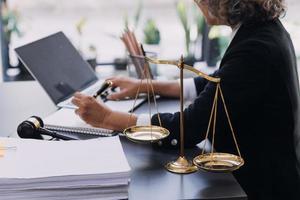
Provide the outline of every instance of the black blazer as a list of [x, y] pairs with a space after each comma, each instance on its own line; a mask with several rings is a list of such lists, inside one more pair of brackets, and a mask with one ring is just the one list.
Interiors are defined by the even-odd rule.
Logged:
[[[243, 24], [240, 28], [225, 54], [221, 62], [220, 68], [212, 75], [221, 78], [221, 85], [240, 148], [242, 156], [245, 160], [245, 166], [233, 173], [248, 195], [250, 199], [300, 199], [300, 182], [297, 170], [298, 165], [296, 151], [296, 142], [299, 150], [299, 115], [299, 86], [296, 60], [293, 46], [289, 35], [278, 19], [273, 21]], [[208, 82], [202, 78], [196, 78], [195, 82], [198, 94], [197, 99], [184, 111], [185, 125], [185, 143], [186, 147], [194, 146], [204, 139], [216, 85]], [[219, 100], [215, 147], [218, 152], [229, 152], [237, 154], [228, 124], [226, 120], [224, 111], [221, 107], [221, 102]], [[171, 141], [176, 138], [179, 142], [179, 113], [172, 114], [166, 113], [161, 114], [162, 123], [172, 134], [162, 142], [162, 147], [172, 147]], [[156, 114], [152, 119], [153, 124], [159, 124]]]

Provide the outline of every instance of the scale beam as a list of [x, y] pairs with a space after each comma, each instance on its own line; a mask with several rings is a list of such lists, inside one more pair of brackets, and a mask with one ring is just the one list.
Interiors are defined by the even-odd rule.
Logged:
[[[211, 82], [218, 83], [220, 83], [221, 79], [220, 78], [216, 78], [208, 75], [198, 70], [191, 66], [184, 64], [183, 67], [185, 69], [195, 73], [196, 74], [201, 77], [202, 77]], [[146, 57], [145, 56], [145, 60], [151, 63], [156, 64], [174, 65], [179, 68], [181, 67], [180, 64], [181, 63], [177, 61], [163, 60], [156, 60]]]

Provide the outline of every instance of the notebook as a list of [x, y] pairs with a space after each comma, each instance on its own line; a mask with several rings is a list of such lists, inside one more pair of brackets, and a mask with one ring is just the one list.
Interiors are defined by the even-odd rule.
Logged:
[[90, 125], [86, 123], [77, 115], [75, 113], [73, 109], [63, 108], [62, 108], [51, 115], [43, 119], [44, 123], [44, 127], [50, 130], [60, 132], [67, 134], [83, 134], [101, 136], [112, 136], [116, 133], [112, 131], [112, 130], [100, 128], [93, 127]]

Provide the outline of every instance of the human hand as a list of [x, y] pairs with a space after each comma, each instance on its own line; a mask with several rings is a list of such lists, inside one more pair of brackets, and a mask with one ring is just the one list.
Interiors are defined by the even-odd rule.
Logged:
[[[141, 83], [141, 80], [125, 77], [113, 77], [108, 79], [106, 79], [112, 81], [113, 85], [113, 87], [119, 87], [121, 91], [113, 93], [108, 96], [107, 95], [107, 99], [112, 100], [116, 100], [123, 99], [127, 97], [131, 98], [135, 98], [137, 91]], [[143, 84], [142, 84], [140, 88], [140, 93], [145, 92]]]
[[81, 119], [92, 126], [97, 127], [106, 128], [107, 124], [106, 119], [109, 119], [109, 117], [112, 112], [113, 111], [104, 104], [105, 103], [99, 102], [94, 98], [93, 97], [84, 95], [80, 93], [76, 92], [73, 97], [72, 102], [74, 105], [78, 106], [78, 109], [75, 110], [75, 113], [80, 116]]

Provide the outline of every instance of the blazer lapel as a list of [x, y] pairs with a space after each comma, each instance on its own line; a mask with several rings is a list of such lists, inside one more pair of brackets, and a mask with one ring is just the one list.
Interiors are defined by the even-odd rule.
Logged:
[[253, 27], [253, 23], [248, 23], [250, 24], [242, 24], [238, 31], [237, 32], [235, 36], [231, 42], [229, 46], [225, 52], [225, 53], [221, 61], [220, 68], [222, 67], [225, 61], [226, 61], [235, 45], [236, 45], [242, 41], [246, 39], [251, 35], [254, 30], [255, 32], [255, 28]]

